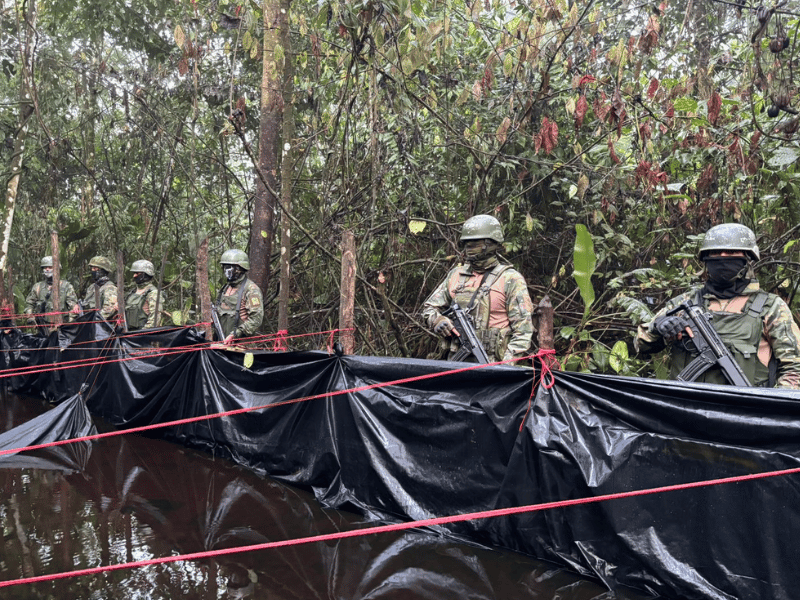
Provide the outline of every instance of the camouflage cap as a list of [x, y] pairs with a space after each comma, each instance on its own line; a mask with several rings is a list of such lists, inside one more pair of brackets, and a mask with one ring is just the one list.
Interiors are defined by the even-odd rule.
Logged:
[[42, 268], [49, 267], [53, 267], [54, 263], [53, 262], [53, 257], [51, 256], [46, 256], [41, 259], [40, 266]]

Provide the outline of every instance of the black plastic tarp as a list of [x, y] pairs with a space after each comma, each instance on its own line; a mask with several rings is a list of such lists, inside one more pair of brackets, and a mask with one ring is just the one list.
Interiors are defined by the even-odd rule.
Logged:
[[[0, 450], [8, 450], [48, 444], [58, 441], [85, 437], [95, 434], [96, 430], [90, 415], [79, 393], [43, 414], [0, 434]], [[78, 472], [83, 469], [91, 453], [92, 446], [90, 440], [73, 443], [46, 447], [20, 453], [11, 453], [0, 456], [0, 468], [7, 469], [34, 468], [69, 472]]]
[[[557, 373], [551, 390], [538, 385], [532, 412], [526, 416], [534, 372], [512, 367], [491, 367], [452, 373], [465, 365], [440, 361], [334, 355], [321, 352], [255, 354], [249, 368], [242, 353], [200, 349], [203, 339], [188, 330], [115, 339], [99, 325], [72, 325], [74, 343], [58, 353], [67, 361], [73, 353], [103, 353], [108, 357], [133, 358], [142, 348], [182, 348], [184, 352], [69, 370], [54, 387], [41, 375], [14, 378], [28, 392], [36, 386], [52, 401], [85, 381], [89, 408], [123, 428], [265, 405], [257, 411], [158, 430], [160, 436], [201, 448], [311, 490], [325, 506], [355, 510], [379, 520], [412, 520], [629, 491], [800, 466], [800, 406], [797, 392], [735, 388], [628, 378]], [[621, 583], [670, 597], [701, 598], [792, 598], [796, 590], [794, 530], [798, 520], [798, 477], [786, 476], [455, 524], [440, 531], [551, 560], [602, 579], [610, 589]], [[26, 352], [5, 352], [12, 368]], [[288, 400], [324, 394], [330, 395], [287, 405]], [[10, 351], [26, 337], [2, 341]], [[61, 345], [54, 333], [46, 344]]]

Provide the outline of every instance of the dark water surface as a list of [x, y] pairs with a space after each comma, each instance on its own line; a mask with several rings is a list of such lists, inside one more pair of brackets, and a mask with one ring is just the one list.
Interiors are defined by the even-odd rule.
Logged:
[[[98, 441], [66, 460], [50, 461], [47, 469], [4, 467], [0, 456], [0, 513], [4, 540], [0, 553], [0, 581], [162, 557], [346, 531], [366, 525], [359, 515], [322, 508], [311, 493], [279, 483], [223, 460], [168, 442], [130, 434]], [[436, 599], [593, 600], [645, 598], [632, 591], [607, 592], [599, 583], [523, 555], [463, 544], [429, 532], [408, 531], [322, 542], [196, 561], [177, 562], [0, 589], [0, 599], [208, 599], [247, 598], [277, 600], [302, 599]], [[0, 431], [5, 431], [51, 408], [44, 401], [2, 393], [0, 400]], [[111, 429], [95, 418], [99, 431]]]

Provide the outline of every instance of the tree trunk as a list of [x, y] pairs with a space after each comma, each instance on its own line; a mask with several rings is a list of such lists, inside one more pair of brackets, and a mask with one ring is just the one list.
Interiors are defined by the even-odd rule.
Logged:
[[263, 0], [263, 22], [264, 28], [260, 111], [258, 164], [267, 184], [257, 177], [253, 211], [253, 220], [250, 234], [249, 255], [251, 266], [249, 277], [265, 292], [268, 288], [270, 275], [270, 259], [274, 234], [274, 222], [276, 199], [272, 193], [278, 189], [277, 173], [279, 168], [278, 151], [283, 109], [282, 74], [287, 57], [281, 42], [283, 29], [287, 27], [288, 13], [281, 10], [281, 0]]
[[32, 70], [35, 28], [37, 9], [35, 0], [30, 0], [24, 5], [28, 12], [24, 15], [18, 15], [18, 24], [22, 41], [20, 45], [20, 103], [18, 125], [14, 139], [14, 146], [10, 168], [11, 176], [8, 180], [2, 222], [2, 237], [0, 237], [0, 304], [5, 309], [9, 309], [13, 304], [13, 297], [5, 285], [8, 257], [8, 252], [24, 155], [30, 117], [33, 113], [30, 79], [33, 75]]
[[[281, 162], [281, 207], [280, 277], [278, 312], [278, 331], [288, 331], [291, 278], [291, 224], [290, 215], [291, 211], [292, 173], [295, 153], [294, 146], [293, 73], [293, 60], [285, 60], [283, 78], [284, 83], [283, 96], [284, 100], [283, 123], [283, 150]], [[285, 50], [285, 55], [289, 56], [291, 52], [289, 31], [288, 27], [283, 27], [281, 31], [282, 44]], [[282, 10], [288, 15], [291, 0], [281, 0]]]

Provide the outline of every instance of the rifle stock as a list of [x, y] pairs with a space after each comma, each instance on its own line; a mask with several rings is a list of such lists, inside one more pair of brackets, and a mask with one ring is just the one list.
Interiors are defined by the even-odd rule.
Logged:
[[460, 348], [451, 359], [455, 361], [463, 361], [472, 356], [481, 364], [486, 364], [490, 362], [489, 358], [482, 344], [478, 338], [474, 328], [471, 322], [466, 314], [456, 301], [455, 300], [444, 314], [446, 316], [450, 315], [454, 317], [453, 323], [459, 335]]
[[748, 379], [716, 331], [711, 324], [709, 316], [703, 309], [694, 305], [683, 304], [667, 312], [666, 315], [672, 315], [682, 310], [689, 322], [689, 326], [694, 334], [692, 340], [700, 355], [690, 362], [677, 376], [677, 380], [690, 382], [694, 381], [709, 369], [716, 366], [720, 369], [730, 384], [741, 387], [752, 387], [752, 383]]

